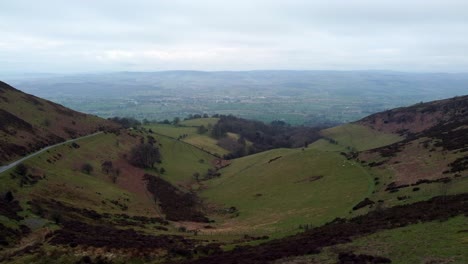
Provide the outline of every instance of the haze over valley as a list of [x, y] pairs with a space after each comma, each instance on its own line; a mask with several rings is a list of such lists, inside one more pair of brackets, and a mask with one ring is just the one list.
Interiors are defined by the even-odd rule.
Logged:
[[258, 71], [230, 72], [174, 71], [161, 72], [126, 72], [30, 77], [5, 77], [10, 83], [27, 92], [62, 104], [73, 109], [105, 118], [121, 116], [160, 121], [177, 117], [184, 118], [190, 115], [217, 114], [232, 114], [236, 116], [268, 122], [279, 120], [295, 125], [306, 125], [310, 126], [338, 124], [355, 121], [372, 113], [425, 101], [447, 98], [464, 94], [468, 85], [468, 74], [426, 73], [409, 73], [386, 71]]

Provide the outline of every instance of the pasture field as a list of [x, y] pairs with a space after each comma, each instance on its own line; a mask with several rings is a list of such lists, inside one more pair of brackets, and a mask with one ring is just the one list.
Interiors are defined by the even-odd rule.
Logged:
[[345, 217], [354, 205], [372, 192], [373, 184], [367, 171], [358, 164], [347, 160], [337, 153], [320, 151], [312, 149], [276, 149], [233, 160], [231, 165], [221, 170], [222, 176], [204, 183], [201, 195], [208, 202], [224, 208], [234, 207], [238, 210], [239, 216], [226, 219], [219, 227], [219, 231], [234, 232], [244, 232], [253, 231], [282, 235], [286, 232], [294, 233], [299, 231], [298, 226], [308, 224], [314, 226], [320, 225], [337, 217]]
[[156, 133], [162, 135], [177, 139], [180, 138], [181, 141], [188, 143], [201, 149], [217, 156], [222, 156], [229, 153], [229, 151], [223, 148], [218, 145], [218, 141], [210, 136], [210, 131], [208, 131], [203, 134], [198, 134], [198, 127], [204, 125], [202, 126], [208, 127], [208, 125], [214, 125], [220, 119], [216, 118], [202, 118], [196, 119], [182, 121], [180, 126], [165, 124], [154, 124], [145, 126], [145, 128], [150, 129]]
[[328, 138], [330, 138], [336, 141], [338, 145], [351, 148], [353, 150], [362, 151], [375, 148], [385, 146], [397, 142], [404, 138], [394, 134], [384, 133], [370, 128], [365, 126], [354, 124], [346, 124], [341, 126], [333, 127], [328, 129], [322, 130], [322, 135]]
[[197, 118], [195, 119], [185, 120], [180, 122], [181, 125], [186, 126], [191, 126], [198, 127], [203, 125], [203, 126], [207, 127], [211, 125], [212, 126], [214, 126], [219, 120], [219, 118]]

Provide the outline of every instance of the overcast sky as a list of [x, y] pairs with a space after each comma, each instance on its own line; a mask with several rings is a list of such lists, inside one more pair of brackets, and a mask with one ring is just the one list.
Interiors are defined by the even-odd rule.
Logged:
[[0, 72], [79, 72], [102, 71], [151, 71], [185, 69], [190, 70], [243, 70], [266, 69], [329, 70], [383, 70], [456, 72], [468, 72], [468, 0], [360, 0], [303, 0], [266, 1], [248, 0], [189, 0], [185, 1], [137, 0], [0, 0]]

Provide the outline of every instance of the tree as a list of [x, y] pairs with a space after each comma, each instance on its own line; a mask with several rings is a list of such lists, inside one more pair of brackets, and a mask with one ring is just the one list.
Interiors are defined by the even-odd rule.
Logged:
[[132, 165], [143, 168], [152, 168], [156, 162], [160, 162], [161, 160], [161, 156], [160, 152], [158, 148], [150, 144], [141, 144], [132, 148], [129, 157], [129, 161]]
[[22, 176], [26, 176], [26, 175], [28, 172], [28, 168], [27, 166], [23, 164], [20, 164], [16, 166], [15, 171], [18, 175]]
[[200, 173], [196, 172], [193, 174], [193, 178], [198, 182], [200, 178]]
[[202, 125], [198, 127], [198, 132], [199, 134], [203, 134], [207, 132], [208, 131], [206, 127], [203, 125]]
[[147, 140], [150, 145], [153, 145], [158, 142], [156, 140], [153, 136], [147, 136]]
[[109, 118], [109, 120], [113, 121], [121, 125], [122, 127], [127, 128], [133, 127], [135, 128], [141, 125], [141, 122], [133, 118], [126, 117], [122, 118], [118, 117], [112, 117], [114, 118]]
[[117, 181], [117, 179], [120, 175], [120, 169], [118, 168], [114, 168], [116, 169], [113, 169], [111, 174], [110, 176], [113, 183], [116, 183]]
[[160, 174], [164, 174], [166, 171], [162, 166], [160, 169]]
[[180, 122], [180, 118], [178, 117], [176, 117], [174, 118], [172, 123], [175, 125], [178, 125]]
[[246, 141], [244, 136], [241, 135], [238, 140], [237, 142], [243, 146], [247, 145], [246, 144]]
[[14, 199], [14, 197], [11, 191], [8, 191], [4, 196], [4, 200], [8, 202], [12, 202]]
[[93, 166], [89, 163], [84, 163], [81, 168], [81, 171], [86, 174], [90, 175], [93, 170], [94, 170]]
[[112, 161], [104, 161], [101, 165], [101, 169], [103, 173], [108, 174], [112, 171], [113, 165]]

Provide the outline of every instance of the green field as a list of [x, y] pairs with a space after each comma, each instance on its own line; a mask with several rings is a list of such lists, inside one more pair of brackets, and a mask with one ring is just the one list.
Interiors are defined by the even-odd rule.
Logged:
[[375, 148], [391, 144], [399, 141], [404, 138], [394, 134], [383, 133], [379, 131], [361, 125], [353, 124], [346, 124], [339, 126], [323, 130], [322, 135], [328, 138], [330, 138], [336, 141], [338, 145], [350, 148], [354, 150], [361, 151]]
[[178, 126], [166, 124], [155, 124], [153, 125], [149, 125], [145, 126], [145, 128], [150, 129], [156, 133], [170, 137], [174, 138], [178, 138], [181, 136], [186, 135], [190, 136], [196, 134], [197, 134], [197, 129], [196, 127], [192, 127]]
[[215, 125], [219, 120], [219, 118], [199, 118], [195, 119], [185, 120], [179, 123], [184, 126], [192, 126], [197, 127], [202, 126], [202, 125], [206, 127]]
[[184, 139], [183, 140], [183, 141], [195, 146], [196, 146], [217, 156], [221, 156], [229, 153], [229, 151], [217, 145], [217, 140], [210, 137], [206, 135], [202, 135], [196, 134], [198, 135], [192, 135]]
[[[235, 206], [239, 211], [239, 217], [227, 219], [219, 228], [228, 232], [269, 232], [274, 236], [282, 236], [285, 232], [296, 233], [299, 225], [304, 224], [320, 225], [339, 216], [346, 216], [353, 206], [369, 194], [373, 187], [368, 174], [361, 166], [353, 162], [348, 161], [342, 156], [336, 153], [319, 151], [312, 149], [303, 150], [297, 149], [277, 149], [234, 160], [231, 165], [221, 171], [222, 177], [205, 182], [201, 195], [209, 202], [224, 208]], [[270, 159], [282, 157], [269, 163]]]
[[212, 167], [212, 162], [215, 157], [187, 143], [162, 136], [157, 136], [156, 139], [162, 144], [161, 151], [163, 163], [159, 166], [164, 168], [166, 172], [162, 176], [171, 182], [180, 184], [189, 182], [194, 180], [193, 174], [197, 172], [204, 176], [208, 169]]
[[417, 224], [395, 229], [382, 231], [360, 238], [355, 239], [352, 242], [325, 248], [320, 254], [287, 259], [275, 262], [279, 264], [310, 263], [333, 264], [337, 261], [339, 252], [352, 252], [355, 254], [362, 254], [387, 257], [391, 259], [393, 263], [403, 264], [424, 263], [448, 263], [461, 264], [468, 263], [468, 251], [466, 250], [468, 246], [468, 218], [463, 216], [459, 216], [442, 222], [439, 221]]
[[220, 119], [216, 118], [201, 118], [199, 119], [195, 119], [182, 121], [179, 126], [164, 124], [154, 124], [145, 126], [146, 129], [150, 129], [157, 134], [163, 135], [169, 137], [177, 139], [182, 136], [181, 141], [188, 143], [201, 149], [217, 156], [221, 156], [229, 153], [229, 151], [219, 146], [216, 139], [210, 137], [210, 130], [202, 134], [198, 134], [198, 129], [197, 127], [202, 125], [206, 127], [209, 125], [214, 125]]

